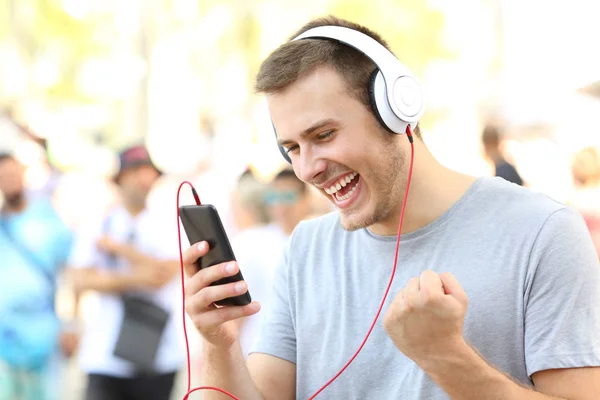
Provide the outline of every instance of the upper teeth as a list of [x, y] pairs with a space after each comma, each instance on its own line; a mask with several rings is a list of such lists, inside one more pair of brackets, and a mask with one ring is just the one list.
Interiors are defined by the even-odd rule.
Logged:
[[342, 189], [341, 188], [346, 186], [357, 174], [357, 172], [353, 172], [343, 177], [335, 183], [329, 188], [324, 189], [326, 193], [330, 195], [334, 194], [338, 191]]

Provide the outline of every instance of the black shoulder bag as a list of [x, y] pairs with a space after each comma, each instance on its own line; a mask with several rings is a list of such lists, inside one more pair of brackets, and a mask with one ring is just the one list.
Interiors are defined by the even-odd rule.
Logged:
[[[147, 375], [155, 373], [155, 359], [170, 315], [165, 309], [138, 294], [132, 292], [121, 294], [123, 305], [123, 317], [113, 353], [116, 356], [133, 364], [137, 373]], [[103, 226], [104, 235], [108, 233], [108, 217]], [[109, 262], [116, 267], [116, 258], [109, 256]], [[129, 235], [128, 244], [132, 243], [134, 239], [134, 234]]]

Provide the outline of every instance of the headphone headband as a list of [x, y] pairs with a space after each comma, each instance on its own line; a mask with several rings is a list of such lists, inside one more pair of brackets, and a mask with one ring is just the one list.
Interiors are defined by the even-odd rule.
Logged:
[[[368, 35], [349, 28], [338, 26], [321, 26], [310, 29], [290, 41], [314, 38], [335, 40], [355, 49], [370, 59], [377, 67], [369, 85], [369, 95], [374, 113], [382, 125], [390, 131], [397, 134], [405, 134], [408, 125], [416, 126], [424, 111], [424, 101], [421, 86], [408, 68], [403, 64], [383, 45]], [[292, 163], [284, 148], [278, 146], [282, 155], [287, 162]], [[273, 125], [274, 134], [277, 138], [277, 133]]]
[[395, 57], [388, 49], [371, 37], [358, 31], [349, 28], [338, 26], [321, 26], [310, 29], [295, 37], [292, 41], [311, 38], [333, 39], [345, 44], [357, 50], [373, 61], [382, 74], [385, 84], [388, 101], [395, 114], [404, 121], [411, 123], [417, 123], [423, 111], [423, 97], [420, 86], [410, 70]]

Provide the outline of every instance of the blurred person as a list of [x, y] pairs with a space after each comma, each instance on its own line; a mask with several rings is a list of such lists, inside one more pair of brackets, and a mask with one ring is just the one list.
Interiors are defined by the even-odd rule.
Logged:
[[[231, 244], [238, 263], [244, 267], [242, 273], [246, 282], [252, 286], [251, 297], [267, 307], [270, 300], [273, 277], [283, 251], [285, 236], [277, 226], [269, 222], [269, 217], [265, 199], [268, 187], [256, 179], [251, 170], [246, 170], [239, 178], [232, 196], [232, 208], [234, 220], [238, 230], [236, 234], [232, 236]], [[243, 355], [247, 356], [258, 337], [262, 320], [262, 315], [253, 315], [240, 322], [240, 339]]]
[[[235, 184], [236, 173], [231, 173], [232, 169], [230, 165], [217, 165], [224, 157], [220, 157], [220, 149], [217, 143], [218, 135], [215, 122], [212, 116], [208, 114], [201, 114], [199, 121], [199, 145], [195, 148], [198, 165], [194, 172], [194, 176], [191, 180], [198, 191], [203, 203], [212, 204], [219, 210], [221, 220], [227, 232], [235, 232], [237, 228], [232, 214], [230, 194]], [[226, 135], [228, 133], [222, 133], [221, 136]]]
[[[161, 175], [144, 146], [132, 146], [119, 154], [120, 168], [114, 179], [119, 191], [121, 204], [109, 210], [100, 223], [78, 236], [69, 262], [75, 286], [79, 292], [93, 291], [98, 294], [96, 310], [87, 310], [85, 331], [82, 339], [79, 362], [88, 379], [85, 400], [151, 399], [166, 400], [170, 397], [177, 372], [183, 364], [183, 353], [179, 325], [180, 286], [176, 277], [179, 267], [176, 226], [170, 227], [158, 214], [149, 212], [146, 206], [147, 196]], [[172, 207], [165, 207], [165, 213], [172, 214]]]
[[58, 394], [57, 379], [61, 347], [63, 354], [70, 356], [76, 349], [76, 334], [61, 324], [57, 316], [55, 299], [58, 279], [70, 251], [72, 238], [70, 231], [58, 215], [49, 198], [30, 195], [25, 186], [25, 168], [12, 154], [2, 153], [0, 157], [0, 191], [4, 197], [0, 214], [0, 399], [42, 400], [55, 399]]
[[482, 141], [486, 158], [494, 165], [495, 172], [495, 176], [500, 177], [510, 182], [523, 186], [523, 181], [516, 168], [509, 162], [505, 158], [501, 149], [502, 134], [499, 128], [493, 125], [488, 125], [483, 129]]
[[572, 167], [572, 172], [575, 190], [569, 202], [576, 209], [581, 213], [586, 223], [591, 235], [598, 253], [600, 256], [600, 157], [595, 147], [587, 147], [580, 151], [575, 155]]
[[269, 216], [265, 201], [265, 196], [267, 189], [266, 185], [258, 181], [254, 174], [250, 169], [246, 169], [239, 177], [231, 196], [231, 206], [233, 221], [235, 228], [241, 232], [251, 228], [267, 225], [269, 222]]
[[[258, 343], [244, 364], [235, 320], [258, 313], [260, 305], [255, 302], [245, 306], [214, 309], [212, 303], [253, 288], [239, 282], [217, 286], [208, 285], [245, 267], [240, 263], [223, 263], [195, 272], [192, 264], [208, 251], [208, 243], [196, 243], [184, 252], [186, 270], [191, 276], [186, 285], [186, 309], [204, 340], [203, 384], [220, 387], [244, 399], [307, 399], [346, 365], [363, 341], [371, 323], [374, 328], [359, 356], [322, 394], [322, 398], [343, 399], [595, 399], [600, 398], [600, 270], [591, 239], [580, 216], [569, 207], [497, 177], [472, 177], [449, 169], [435, 159], [422, 139], [418, 121], [423, 109], [414, 82], [375, 32], [350, 22], [331, 17], [310, 21], [291, 38], [307, 34], [280, 46], [261, 64], [256, 83], [257, 91], [265, 94], [282, 155], [287, 156], [298, 178], [315, 187], [336, 206], [338, 211], [297, 225], [275, 276], [273, 299]], [[412, 176], [401, 233], [402, 241], [393, 281], [390, 275], [395, 261], [396, 237], [411, 164]], [[406, 82], [394, 92], [396, 101], [383, 96], [383, 86], [370, 86], [373, 76], [381, 84], [380, 66], [393, 82]], [[415, 119], [389, 109], [405, 102]], [[381, 303], [383, 312], [381, 323], [372, 322]], [[382, 305], [381, 295], [390, 284], [390, 295]], [[223, 398], [208, 391], [202, 398]], [[411, 136], [406, 124], [413, 123]], [[410, 162], [414, 145], [415, 163]], [[373, 89], [380, 97], [370, 98]]]
[[299, 222], [309, 217], [311, 213], [311, 207], [309, 193], [306, 184], [299, 179], [291, 169], [284, 169], [275, 176], [266, 195], [266, 203], [268, 204], [270, 216], [283, 232], [286, 237], [289, 237]]

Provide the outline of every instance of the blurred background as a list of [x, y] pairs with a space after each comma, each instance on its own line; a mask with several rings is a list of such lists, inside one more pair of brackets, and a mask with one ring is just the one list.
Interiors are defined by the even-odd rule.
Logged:
[[[176, 188], [184, 178], [193, 181], [204, 201], [215, 204], [222, 212], [228, 230], [235, 233], [234, 213], [227, 212], [239, 175], [249, 168], [260, 182], [268, 183], [284, 165], [276, 147], [264, 99], [253, 94], [253, 80], [262, 60], [312, 17], [332, 14], [366, 25], [382, 34], [398, 57], [419, 77], [425, 87], [427, 110], [421, 123], [424, 139], [433, 154], [447, 166], [473, 175], [493, 175], [495, 166], [484, 155], [481, 138], [485, 125], [501, 126], [503, 152], [530, 189], [543, 192], [561, 202], [571, 202], [582, 185], [597, 193], [597, 180], [583, 185], [574, 175], [575, 157], [585, 148], [597, 149], [600, 144], [600, 53], [598, 49], [600, 3], [587, 0], [560, 2], [537, 0], [369, 0], [208, 0], [0, 0], [0, 151], [12, 151], [27, 168], [27, 188], [51, 196], [59, 213], [75, 232], [103, 212], [116, 200], [110, 178], [118, 167], [116, 154], [125, 146], [144, 143], [164, 175], [150, 194], [149, 207], [167, 211], [174, 220]], [[84, 381], [75, 361], [65, 361], [62, 399], [77, 399]], [[581, 173], [600, 178], [598, 159], [580, 162]], [[327, 206], [314, 201], [315, 213], [327, 211]]]

